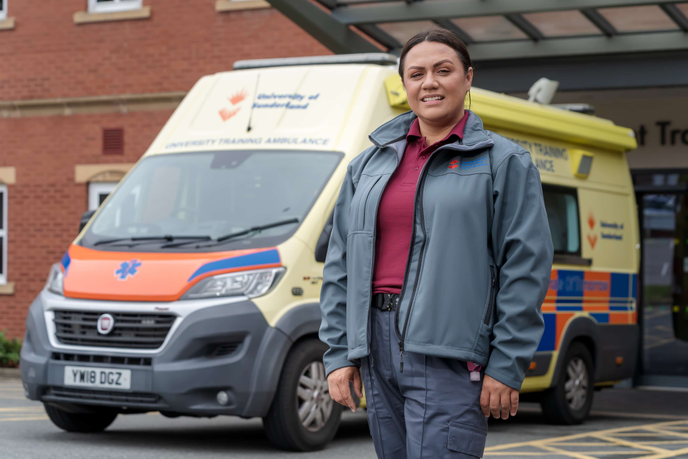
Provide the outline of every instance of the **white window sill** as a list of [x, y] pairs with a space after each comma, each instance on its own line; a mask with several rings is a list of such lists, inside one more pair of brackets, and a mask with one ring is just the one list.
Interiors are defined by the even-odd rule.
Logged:
[[0, 284], [0, 295], [13, 295], [15, 292], [15, 283], [13, 282], [8, 282], [4, 284]]
[[271, 6], [267, 1], [263, 0], [249, 0], [243, 1], [221, 0], [216, 0], [215, 8], [217, 12], [226, 12], [246, 10], [259, 9], [270, 8]]
[[10, 17], [5, 19], [0, 20], [0, 30], [13, 30], [15, 27], [15, 19], [14, 17]]
[[151, 6], [146, 6], [135, 10], [116, 12], [108, 12], [94, 13], [83, 11], [74, 13], [73, 19], [75, 24], [81, 24], [105, 22], [146, 19], [150, 18], [151, 14]]

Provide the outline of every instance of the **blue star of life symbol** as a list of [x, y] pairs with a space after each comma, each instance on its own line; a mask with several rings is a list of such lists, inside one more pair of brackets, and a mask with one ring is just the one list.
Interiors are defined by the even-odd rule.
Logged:
[[139, 260], [133, 259], [134, 260], [122, 262], [120, 265], [120, 268], [115, 271], [115, 276], [120, 280], [126, 280], [128, 276], [133, 276], [138, 273], [137, 268], [141, 266], [142, 264]]

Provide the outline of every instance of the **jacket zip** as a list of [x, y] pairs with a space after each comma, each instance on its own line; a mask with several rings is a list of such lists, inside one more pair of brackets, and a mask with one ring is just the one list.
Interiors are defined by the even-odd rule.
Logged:
[[491, 283], [489, 295], [489, 301], [488, 310], [485, 317], [484, 322], [485, 325], [488, 325], [490, 321], [492, 312], [494, 305], [494, 296], [495, 283], [496, 279], [495, 278], [494, 267], [491, 265], [489, 266], [491, 278]]
[[[377, 219], [377, 213], [382, 196], [387, 185], [389, 181], [389, 178], [384, 184], [382, 189], [377, 199], [373, 224], [372, 258], [371, 271], [374, 270], [375, 256], [376, 233]], [[396, 166], [390, 174], [390, 178], [399, 166], [399, 158], [395, 148], [390, 146], [390, 147], [395, 153]], [[367, 336], [366, 342], [368, 354], [372, 356], [372, 354], [370, 351], [370, 336]], [[368, 307], [370, 311], [370, 303], [372, 300], [372, 285], [371, 288], [371, 298], [368, 299]], [[375, 185], [374, 184], [369, 191], [368, 195], [372, 189]], [[371, 318], [369, 313], [368, 318], [369, 322]], [[367, 202], [368, 197], [367, 195], [366, 202]], [[367, 332], [367, 325], [366, 327], [366, 334]], [[380, 180], [378, 179], [375, 184]]]
[[[395, 314], [395, 333], [397, 336], [400, 353], [400, 373], [403, 373], [403, 364], [404, 342], [412, 309], [413, 303], [417, 289], [427, 236], [424, 220], [423, 204], [422, 201], [423, 187], [426, 175], [423, 175], [431, 161], [436, 155], [437, 152], [443, 149], [451, 149], [459, 151], [471, 151], [482, 147], [477, 144], [470, 149], [463, 149], [445, 145], [432, 152], [426, 163], [421, 170], [419, 181], [417, 185], [416, 192], [414, 199], [414, 212], [413, 219], [414, 223], [404, 279], [401, 293], [399, 297]], [[419, 192], [421, 197], [420, 206], [420, 222], [424, 237], [421, 247], [415, 281], [407, 314], [405, 318], [403, 329], [400, 331], [398, 322], [400, 309], [406, 288], [412, 255], [416, 229], [415, 220], [415, 204], [418, 200]]]
[[411, 240], [403, 284], [402, 290], [398, 301], [395, 313], [395, 331], [398, 339], [398, 343], [400, 351], [400, 373], [403, 373], [404, 339], [411, 311], [411, 304], [416, 292], [425, 246], [425, 237], [421, 246], [421, 252], [419, 256], [418, 267], [414, 287], [409, 305], [409, 310], [405, 319], [403, 330], [399, 332], [399, 315], [400, 307], [406, 288], [412, 256], [416, 231], [415, 218], [415, 204], [418, 200], [419, 194], [421, 199], [420, 204], [421, 226], [424, 236], [428, 238], [425, 229], [423, 208], [422, 201], [422, 197], [423, 185], [425, 177], [424, 172], [434, 156], [438, 149], [430, 156], [421, 171], [420, 177], [414, 197], [414, 206], [413, 227]]

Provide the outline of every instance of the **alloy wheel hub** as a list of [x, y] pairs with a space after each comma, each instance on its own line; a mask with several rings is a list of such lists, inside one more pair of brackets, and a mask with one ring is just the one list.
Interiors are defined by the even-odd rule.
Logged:
[[330, 418], [333, 406], [333, 402], [330, 396], [324, 366], [321, 362], [316, 362], [311, 363], [304, 368], [299, 379], [297, 390], [297, 411], [302, 425], [308, 430], [316, 432], [322, 429]]

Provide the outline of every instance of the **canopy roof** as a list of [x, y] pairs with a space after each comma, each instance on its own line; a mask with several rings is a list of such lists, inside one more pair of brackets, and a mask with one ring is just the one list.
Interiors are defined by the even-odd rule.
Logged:
[[381, 50], [398, 54], [404, 42], [419, 31], [432, 26], [440, 26], [454, 31], [467, 45], [476, 66], [476, 84], [486, 88], [505, 92], [524, 91], [539, 77], [544, 76], [561, 81], [560, 90], [688, 85], [688, 2], [653, 0], [307, 0], [267, 0], [275, 7], [335, 53], [372, 52]]

